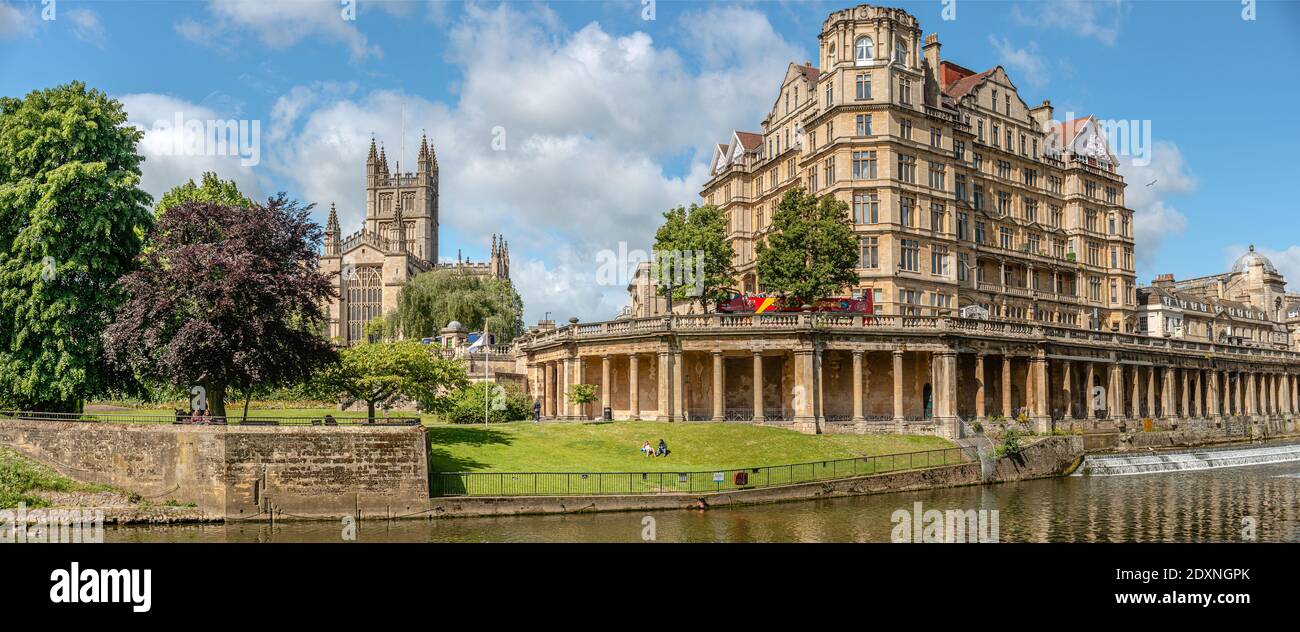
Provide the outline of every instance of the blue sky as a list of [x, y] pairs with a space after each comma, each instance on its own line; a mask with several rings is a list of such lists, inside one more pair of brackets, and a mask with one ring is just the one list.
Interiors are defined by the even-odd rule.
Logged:
[[[331, 201], [339, 206], [346, 233], [359, 228], [364, 152], [373, 131], [395, 161], [401, 153], [403, 127], [408, 165], [423, 129], [431, 136], [442, 167], [442, 256], [484, 256], [493, 231], [504, 232], [511, 243], [513, 272], [532, 321], [543, 316], [607, 319], [625, 302], [624, 279], [600, 275], [601, 252], [648, 248], [660, 211], [696, 199], [712, 143], [725, 142], [731, 129], [756, 129], [789, 61], [816, 60], [816, 36], [828, 12], [853, 5], [840, 2], [654, 2], [652, 21], [642, 1], [536, 3], [358, 2], [354, 20], [345, 20], [338, 0], [235, 1], [54, 1], [54, 20], [42, 20], [48, 0], [0, 0], [0, 94], [12, 96], [79, 78], [123, 101], [133, 121], [147, 129], [145, 187], [156, 194], [208, 168], [262, 196], [281, 190], [317, 205], [321, 221]], [[1300, 83], [1281, 71], [1300, 67], [1300, 3], [1260, 1], [1247, 21], [1240, 0], [1180, 2], [1007, 2], [956, 0], [956, 20], [943, 20], [944, 2], [892, 2], [917, 16], [925, 33], [938, 32], [944, 58], [977, 70], [1004, 65], [1028, 104], [1050, 98], [1059, 117], [1068, 111], [1149, 124], [1154, 143], [1149, 166], [1127, 168], [1129, 205], [1138, 211], [1139, 280], [1167, 271], [1183, 277], [1220, 272], [1252, 242], [1300, 284], [1300, 228], [1292, 195], [1300, 136], [1287, 113], [1300, 96]], [[180, 112], [186, 117], [256, 120], [261, 130], [259, 164], [243, 166], [237, 157], [165, 155], [166, 135], [149, 126]]]

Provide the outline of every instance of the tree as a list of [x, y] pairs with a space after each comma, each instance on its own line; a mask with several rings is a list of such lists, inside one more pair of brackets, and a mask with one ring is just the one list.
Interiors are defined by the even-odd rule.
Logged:
[[420, 402], [426, 410], [437, 408], [445, 393], [464, 388], [468, 383], [465, 366], [460, 362], [435, 355], [432, 348], [415, 341], [402, 341], [362, 344], [342, 350], [339, 364], [327, 368], [318, 377], [322, 389], [347, 395], [367, 403], [368, 416], [374, 419], [376, 407], [402, 397]]
[[133, 267], [152, 222], [149, 195], [139, 188], [142, 157], [135, 152], [142, 132], [128, 125], [121, 103], [78, 81], [58, 87], [29, 93], [25, 98], [0, 98], [0, 406], [55, 411], [77, 411], [86, 397], [114, 383], [111, 369], [103, 362], [101, 336], [122, 296], [113, 285]]
[[124, 277], [118, 285], [127, 297], [105, 334], [107, 356], [116, 365], [129, 368], [146, 377], [185, 386], [202, 385], [208, 410], [224, 418], [227, 389], [238, 389], [245, 397], [245, 412], [253, 389], [293, 384], [307, 379], [319, 368], [337, 361], [337, 353], [321, 334], [325, 322], [324, 303], [335, 295], [329, 278], [318, 271], [317, 260], [323, 230], [310, 219], [311, 206], [302, 207], [281, 194], [247, 208], [212, 202], [189, 201], [167, 209], [150, 234], [150, 246], [138, 270]]
[[455, 270], [436, 270], [419, 274], [406, 283], [399, 294], [397, 312], [388, 316], [390, 321], [395, 319], [396, 327], [390, 322], [386, 330], [391, 333], [397, 329], [407, 337], [416, 339], [434, 335], [454, 319], [473, 331], [482, 331], [485, 327], [501, 343], [508, 342], [523, 332], [523, 303], [510, 281], [477, 276]]
[[184, 184], [177, 186], [164, 193], [155, 205], [155, 215], [160, 216], [168, 209], [185, 202], [210, 202], [245, 208], [251, 207], [254, 203], [239, 191], [234, 180], [222, 180], [213, 172], [204, 172], [201, 177], [201, 184], [197, 186], [192, 178]]
[[446, 417], [454, 423], [466, 424], [475, 423], [484, 423], [486, 414], [488, 422], [495, 423], [517, 421], [528, 418], [531, 410], [531, 402], [518, 387], [512, 384], [501, 385], [483, 382], [475, 382], [467, 387], [459, 389], [450, 396], [446, 410]]
[[757, 249], [757, 275], [764, 288], [784, 292], [805, 301], [811, 301], [833, 295], [841, 289], [857, 282], [857, 241], [850, 224], [847, 204], [828, 195], [818, 198], [808, 195], [801, 189], [792, 189], [783, 196], [772, 219], [773, 231], [766, 242], [760, 243]]
[[598, 400], [597, 391], [597, 386], [592, 384], [571, 384], [568, 388], [566, 395], [569, 402], [576, 405], [578, 410], [582, 410], [588, 404], [594, 403]]
[[[702, 311], [707, 311], [708, 305], [727, 298], [735, 276], [732, 264], [734, 249], [726, 237], [728, 221], [726, 215], [714, 205], [697, 206], [693, 204], [688, 208], [680, 206], [663, 213], [665, 221], [656, 232], [655, 251], [659, 268], [656, 272], [660, 293], [672, 300], [694, 300], [700, 304]], [[702, 267], [696, 258], [702, 256]]]

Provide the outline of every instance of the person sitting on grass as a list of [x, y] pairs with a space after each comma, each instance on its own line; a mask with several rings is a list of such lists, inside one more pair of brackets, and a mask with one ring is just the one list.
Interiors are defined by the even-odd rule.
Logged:
[[648, 440], [646, 440], [641, 448], [641, 451], [645, 457], [654, 457], [654, 452]]
[[658, 447], [655, 454], [657, 456], [668, 456], [669, 452], [668, 448], [665, 441], [661, 438], [659, 442]]

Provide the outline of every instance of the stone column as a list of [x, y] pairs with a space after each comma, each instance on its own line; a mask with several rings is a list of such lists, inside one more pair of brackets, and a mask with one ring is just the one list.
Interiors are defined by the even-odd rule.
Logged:
[[568, 400], [567, 395], [568, 389], [574, 377], [571, 360], [567, 357], [560, 360], [561, 365], [562, 381], [559, 396], [559, 403], [561, 407], [560, 417], [567, 418], [571, 415], [572, 405]]
[[809, 434], [819, 434], [819, 418], [816, 398], [818, 390], [817, 362], [816, 351], [812, 348], [794, 350], [794, 363], [795, 390], [794, 405], [795, 410], [794, 429]]
[[1093, 395], [1095, 380], [1095, 367], [1093, 362], [1086, 362], [1084, 398], [1086, 403], [1086, 418], [1090, 420], [1096, 419], [1096, 413]]
[[901, 430], [904, 419], [903, 384], [903, 350], [892, 350], [893, 374], [893, 415], [897, 426]]
[[1111, 366], [1110, 377], [1109, 383], [1111, 384], [1108, 407], [1109, 409], [1110, 418], [1115, 419], [1123, 417], [1124, 399], [1123, 385], [1124, 385], [1122, 366], [1117, 362], [1113, 362]]
[[684, 405], [684, 378], [685, 372], [684, 351], [676, 350], [671, 354], [670, 359], [672, 378], [671, 416], [673, 421], [683, 421], [687, 419], [686, 411]]
[[659, 364], [657, 374], [657, 421], [671, 421], [670, 382], [670, 375], [671, 353], [666, 350], [661, 350], [656, 353]]
[[1203, 385], [1202, 376], [1203, 370], [1197, 369], [1195, 373], [1194, 398], [1193, 406], [1194, 416], [1201, 418], [1206, 417], [1203, 395]]
[[1048, 384], [1047, 360], [1043, 351], [1040, 350], [1036, 356], [1032, 358], [1030, 370], [1030, 388], [1033, 392], [1031, 413], [1036, 431], [1047, 434], [1051, 432], [1052, 426], [1047, 396]]
[[1245, 408], [1246, 415], [1253, 416], [1258, 414], [1256, 404], [1258, 390], [1255, 374], [1252, 372], [1247, 375], [1245, 386], [1246, 395]]
[[1183, 368], [1179, 370], [1182, 380], [1182, 384], [1180, 416], [1186, 418], [1191, 417], [1190, 398], [1190, 378], [1189, 369]]
[[863, 407], [863, 371], [864, 351], [854, 350], [852, 353], [852, 386], [853, 390], [852, 401], [852, 413], [854, 422], [865, 422]]
[[1001, 386], [1002, 415], [1010, 420], [1012, 416], [1011, 389], [1011, 357], [1004, 354], [1002, 363]]
[[1062, 360], [1062, 395], [1065, 403], [1063, 413], [1063, 417], [1068, 420], [1074, 419], [1073, 408], [1074, 401], [1073, 396], [1071, 365], [1070, 360]]
[[934, 398], [934, 413], [941, 435], [951, 439], [960, 438], [961, 433], [958, 424], [956, 410], [957, 384], [957, 356], [954, 350], [948, 349], [935, 353], [932, 357], [934, 364], [932, 393]]
[[611, 359], [607, 354], [602, 356], [601, 408], [600, 416], [603, 420], [604, 409], [612, 407], [612, 392], [613, 390], [611, 382]]
[[629, 355], [629, 382], [630, 386], [629, 399], [629, 419], [636, 420], [640, 418], [639, 381], [639, 364], [637, 355], [634, 353]]
[[1205, 393], [1208, 417], [1216, 419], [1221, 418], [1221, 393], [1219, 385], [1219, 376], [1217, 371], [1212, 370], [1208, 370], [1207, 381], [1207, 386]]
[[985, 354], [982, 352], [976, 354], [975, 379], [976, 377], [976, 418], [981, 421], [985, 419], [986, 415], [985, 367], [984, 366]]
[[1136, 419], [1141, 419], [1140, 372], [1140, 366], [1134, 364], [1133, 368], [1133, 377], [1131, 385], [1131, 418]]
[[713, 365], [712, 393], [713, 395], [713, 421], [724, 421], [723, 375], [723, 353], [719, 350], [712, 351]]
[[1279, 381], [1279, 376], [1276, 374], [1272, 374], [1269, 381], [1271, 400], [1271, 413], [1276, 416], [1280, 414]]
[[753, 419], [756, 423], [765, 421], [764, 407], [763, 402], [763, 356], [761, 351], [753, 351]]
[[1234, 376], [1233, 384], [1235, 408], [1235, 414], [1238, 416], [1243, 416], [1246, 414], [1244, 389], [1244, 380], [1245, 376], [1243, 372], [1237, 371]]
[[1155, 387], [1156, 379], [1156, 369], [1155, 364], [1147, 367], [1148, 378], [1147, 383], [1147, 399], [1146, 416], [1152, 418], [1156, 418], [1156, 391]]

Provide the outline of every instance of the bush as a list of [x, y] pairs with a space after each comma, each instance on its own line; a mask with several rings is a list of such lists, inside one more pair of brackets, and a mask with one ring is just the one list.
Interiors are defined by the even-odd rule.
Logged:
[[[449, 421], [460, 424], [483, 423], [485, 416], [485, 396], [489, 399], [486, 406], [488, 422], [495, 423], [524, 420], [530, 416], [532, 403], [516, 385], [503, 386], [478, 382], [456, 391], [449, 396], [445, 403], [445, 412]], [[491, 393], [484, 392], [487, 387], [493, 388]]]
[[1014, 429], [1008, 429], [1004, 435], [1002, 443], [996, 447], [995, 452], [998, 457], [1019, 455], [1022, 448], [1018, 434]]

